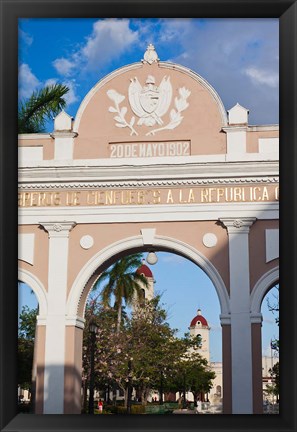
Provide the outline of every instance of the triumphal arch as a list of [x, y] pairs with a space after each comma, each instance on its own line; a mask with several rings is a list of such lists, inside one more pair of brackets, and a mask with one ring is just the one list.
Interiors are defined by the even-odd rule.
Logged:
[[261, 302], [268, 289], [278, 281], [278, 180], [278, 125], [250, 126], [248, 120], [249, 111], [238, 103], [227, 111], [215, 89], [198, 74], [178, 64], [160, 61], [154, 46], [150, 44], [141, 61], [123, 67], [111, 73], [97, 83], [84, 98], [74, 120], [64, 110], [54, 119], [53, 133], [19, 135], [19, 278], [35, 291], [39, 303], [34, 360], [34, 373], [36, 381], [36, 413], [80, 413], [82, 345], [85, 303], [89, 292], [100, 273], [119, 257], [137, 251], [170, 251], [186, 257], [205, 271], [214, 284], [220, 304], [220, 316], [223, 338], [223, 413], [262, 413]]

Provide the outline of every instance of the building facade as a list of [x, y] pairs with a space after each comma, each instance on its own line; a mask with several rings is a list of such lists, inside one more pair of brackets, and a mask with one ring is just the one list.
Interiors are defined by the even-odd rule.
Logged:
[[[80, 413], [82, 338], [85, 305], [88, 294], [102, 271], [119, 258], [130, 253], [161, 250], [180, 254], [202, 268], [211, 279], [218, 295], [223, 338], [223, 409], [225, 413], [249, 414], [262, 412], [261, 302], [265, 294], [278, 279], [278, 165], [278, 125], [249, 126], [247, 109], [238, 104], [227, 112], [218, 94], [204, 78], [181, 65], [160, 61], [154, 47], [150, 44], [142, 60], [112, 72], [97, 83], [84, 98], [74, 120], [64, 110], [55, 118], [53, 133], [19, 135], [19, 279], [33, 288], [39, 303], [34, 362], [36, 393], [36, 413]], [[244, 368], [245, 374], [238, 373]]]

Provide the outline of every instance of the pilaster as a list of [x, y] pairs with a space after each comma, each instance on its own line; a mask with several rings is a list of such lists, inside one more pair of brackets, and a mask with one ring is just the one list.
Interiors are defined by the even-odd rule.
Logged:
[[64, 408], [64, 374], [65, 352], [65, 324], [66, 326], [65, 314], [67, 286], [68, 262], [68, 251], [69, 233], [76, 223], [72, 221], [66, 221], [64, 222], [44, 222], [41, 224], [48, 233], [49, 239], [48, 287], [48, 313], [46, 319], [44, 383], [44, 414], [63, 414]]
[[229, 240], [229, 259], [230, 281], [230, 305], [231, 327], [232, 395], [232, 414], [252, 414], [253, 412], [252, 347], [251, 328], [250, 305], [250, 284], [249, 251], [249, 233], [251, 225], [255, 222], [256, 218], [222, 218], [220, 220], [227, 229]]

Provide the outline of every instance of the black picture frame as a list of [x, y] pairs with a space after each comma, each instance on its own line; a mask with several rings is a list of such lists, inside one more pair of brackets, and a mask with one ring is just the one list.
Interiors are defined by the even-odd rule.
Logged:
[[[296, 346], [297, 240], [296, 222], [297, 218], [297, 89], [297, 1], [275, 0], [212, 0], [158, 1], [124, 0], [120, 1], [80, 0], [43, 1], [37, 0], [1, 0], [1, 123], [0, 170], [1, 176], [0, 259], [0, 321], [1, 340], [0, 351], [1, 358], [0, 379], [1, 390], [0, 399], [0, 431], [114, 431], [161, 432], [178, 431], [183, 432], [198, 431], [269, 431], [288, 432], [297, 430], [296, 369]], [[18, 61], [17, 20], [26, 17], [34, 18], [79, 17], [158, 17], [171, 18], [176, 17], [245, 18], [279, 18], [280, 24], [280, 182], [281, 199], [280, 222], [280, 288], [281, 391], [280, 414], [271, 416], [259, 415], [170, 416], [105, 416], [101, 417], [80, 415], [33, 415], [17, 414], [16, 376], [17, 352], [17, 149], [17, 69]]]

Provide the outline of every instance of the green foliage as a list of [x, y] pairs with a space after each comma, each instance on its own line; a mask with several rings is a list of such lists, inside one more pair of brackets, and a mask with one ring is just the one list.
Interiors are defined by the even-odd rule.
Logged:
[[36, 133], [44, 131], [46, 120], [50, 119], [56, 115], [65, 107], [66, 103], [65, 99], [62, 97], [70, 90], [67, 86], [60, 84], [56, 84], [47, 86], [40, 90], [33, 93], [29, 99], [20, 102], [18, 112], [18, 133]]
[[[95, 389], [104, 391], [119, 388], [124, 392], [125, 404], [116, 411], [126, 413], [128, 388], [133, 387], [140, 398], [143, 406], [147, 405], [147, 399], [151, 390], [159, 390], [160, 395], [167, 392], [183, 391], [186, 383], [186, 391], [192, 391], [194, 395], [210, 390], [215, 374], [209, 370], [207, 362], [197, 351], [201, 344], [201, 336], [193, 337], [187, 334], [182, 338], [176, 338], [176, 330], [171, 328], [167, 322], [167, 314], [160, 302], [160, 296], [155, 296], [150, 302], [146, 299], [135, 307], [131, 317], [126, 316], [123, 301], [129, 305], [135, 298], [135, 294], [138, 290], [134, 271], [141, 265], [141, 254], [136, 254], [116, 263], [100, 276], [99, 283], [93, 292], [97, 292], [100, 284], [106, 282], [101, 291], [86, 306], [83, 354], [83, 376], [84, 388], [87, 390], [90, 370], [90, 353], [91, 341], [89, 329], [89, 324], [95, 321], [98, 327], [95, 348]], [[114, 305], [109, 304], [114, 295], [115, 299]], [[110, 411], [109, 405], [105, 405], [103, 409]], [[144, 408], [131, 408], [139, 411]], [[119, 322], [119, 304], [121, 317]], [[140, 287], [144, 284], [142, 279]], [[121, 272], [125, 273], [124, 277]]]
[[[268, 310], [272, 312], [274, 314], [276, 314], [275, 321], [278, 326], [279, 326], [279, 286], [278, 284], [274, 287], [276, 291], [277, 292], [273, 293], [274, 300], [272, 304], [268, 297], [267, 300], [267, 302]], [[275, 351], [279, 352], [279, 341], [280, 340], [276, 339], [271, 342], [271, 346]]]
[[117, 308], [118, 316], [117, 330], [119, 333], [122, 319], [122, 302], [124, 301], [127, 305], [131, 305], [135, 295], [139, 298], [141, 298], [142, 290], [143, 286], [148, 287], [148, 280], [142, 275], [137, 273], [136, 270], [142, 265], [142, 254], [138, 253], [124, 257], [117, 261], [109, 268], [101, 274], [94, 289], [96, 290], [100, 284], [104, 284], [101, 294], [103, 305], [108, 306], [110, 305], [110, 300], [113, 295], [115, 299], [114, 308]]
[[31, 389], [32, 375], [33, 356], [34, 350], [34, 341], [18, 337], [18, 384], [24, 389]]
[[19, 317], [18, 338], [18, 384], [24, 389], [29, 389], [31, 388], [34, 345], [36, 323], [36, 319], [38, 311], [38, 308], [30, 310], [28, 306], [23, 306], [21, 313]]
[[271, 386], [267, 386], [267, 390], [270, 390], [271, 394], [272, 394], [278, 397], [280, 388], [279, 373], [279, 362], [277, 362], [270, 370], [269, 368], [269, 372], [273, 380], [273, 384]]
[[26, 304], [22, 309], [19, 318], [19, 322], [18, 331], [19, 337], [21, 337], [27, 340], [29, 340], [34, 341], [35, 335], [36, 319], [38, 312], [38, 308], [33, 309], [29, 309], [29, 308]]

